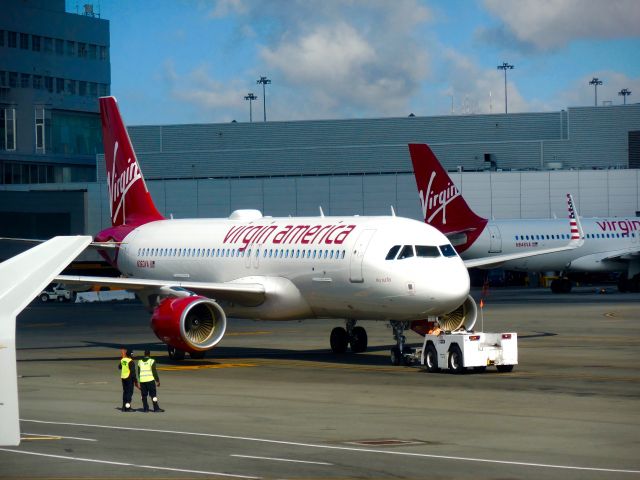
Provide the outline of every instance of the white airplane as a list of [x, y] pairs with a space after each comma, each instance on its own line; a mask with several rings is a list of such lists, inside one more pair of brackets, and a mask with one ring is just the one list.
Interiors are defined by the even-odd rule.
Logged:
[[[194, 358], [201, 358], [224, 337], [228, 316], [265, 320], [291, 320], [313, 318], [346, 319], [346, 328], [334, 327], [330, 337], [331, 349], [337, 353], [366, 351], [368, 342], [365, 329], [355, 324], [361, 320], [389, 321], [392, 326], [397, 344], [392, 350], [392, 363], [400, 363], [406, 350], [403, 332], [415, 322], [436, 316], [449, 330], [463, 326], [470, 330], [475, 322], [477, 308], [469, 292], [469, 278], [465, 265], [445, 236], [436, 229], [422, 222], [393, 216], [314, 217], [280, 218], [266, 217], [256, 210], [236, 210], [226, 219], [165, 219], [155, 207], [148, 191], [115, 99], [103, 96], [100, 104], [112, 226], [98, 234], [93, 245], [124, 275], [119, 278], [77, 276], [57, 276], [56, 281], [68, 284], [92, 284], [116, 286], [134, 291], [153, 313], [151, 326], [158, 338], [167, 344], [171, 359], [183, 359], [186, 351]], [[473, 260], [469, 265], [482, 265], [515, 257], [508, 255], [499, 258]], [[575, 248], [577, 241], [556, 247], [553, 251]]]
[[[423, 144], [410, 144], [409, 147], [425, 222], [437, 228], [447, 236], [464, 260], [475, 259], [520, 252], [532, 252], [565, 244], [567, 237], [568, 219], [521, 219], [487, 220], [473, 212], [452, 180], [429, 147]], [[576, 249], [531, 257], [525, 257], [509, 261], [497, 266], [507, 269], [524, 271], [593, 272], [624, 272], [619, 283], [620, 291], [638, 291], [640, 287], [640, 218], [582, 218], [584, 243]], [[571, 290], [571, 282], [566, 278], [560, 278], [551, 284], [552, 291], [566, 293]], [[570, 217], [575, 214], [570, 204]]]

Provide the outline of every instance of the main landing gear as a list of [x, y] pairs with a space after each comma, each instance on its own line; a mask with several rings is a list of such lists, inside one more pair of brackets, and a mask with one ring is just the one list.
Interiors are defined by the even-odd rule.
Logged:
[[390, 324], [393, 329], [393, 334], [396, 341], [397, 345], [390, 350], [390, 357], [392, 365], [397, 366], [402, 364], [407, 366], [408, 362], [407, 354], [408, 356], [413, 350], [406, 344], [406, 338], [403, 331], [410, 327], [410, 322], [390, 321]]
[[337, 354], [344, 354], [349, 346], [351, 347], [351, 353], [361, 353], [367, 351], [368, 339], [366, 331], [363, 327], [355, 326], [356, 322], [355, 320], [346, 320], [346, 328], [341, 327], [337, 327], [332, 330], [330, 337], [330, 343], [332, 351]]

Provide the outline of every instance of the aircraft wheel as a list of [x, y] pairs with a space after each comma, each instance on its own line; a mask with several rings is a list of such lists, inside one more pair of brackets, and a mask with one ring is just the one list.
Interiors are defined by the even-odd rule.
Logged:
[[206, 354], [206, 351], [198, 351], [196, 352], [190, 352], [189, 354], [190, 358], [195, 359], [201, 359], [205, 358]]
[[392, 347], [390, 351], [390, 356], [391, 364], [395, 366], [397, 366], [403, 363], [403, 357], [398, 347]]
[[185, 351], [183, 351], [171, 346], [167, 346], [169, 358], [174, 361], [181, 361], [185, 359]]
[[345, 328], [341, 327], [335, 327], [331, 332], [330, 338], [330, 342], [331, 350], [336, 354], [343, 354], [347, 351], [348, 343], [349, 339]]
[[427, 346], [424, 356], [424, 364], [427, 369], [428, 373], [436, 373], [440, 371], [438, 364], [437, 352], [433, 344], [429, 343]]
[[512, 371], [514, 367], [514, 365], [497, 365], [496, 367], [498, 372], [501, 373], [507, 373]]
[[366, 331], [363, 327], [357, 326], [352, 329], [352, 336], [350, 340], [351, 350], [354, 353], [361, 353], [367, 351], [368, 341], [368, 337]]
[[449, 367], [452, 373], [456, 374], [460, 374], [464, 373], [465, 369], [464, 368], [463, 355], [460, 349], [457, 345], [453, 345], [449, 353]]
[[43, 293], [40, 297], [40, 300], [44, 303], [48, 301], [49, 299], [48, 295], [44, 294]]
[[61, 303], [66, 301], [66, 298], [63, 296], [58, 296], [57, 299], [58, 302]]

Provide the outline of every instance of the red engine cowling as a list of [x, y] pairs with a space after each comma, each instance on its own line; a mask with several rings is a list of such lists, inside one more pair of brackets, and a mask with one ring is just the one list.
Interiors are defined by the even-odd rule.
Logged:
[[221, 340], [226, 330], [227, 321], [225, 313], [221, 306], [213, 300], [202, 296], [192, 296], [176, 298], [165, 298], [155, 309], [151, 321], [151, 326], [154, 332], [160, 340], [177, 349], [189, 352], [201, 352], [211, 349]]

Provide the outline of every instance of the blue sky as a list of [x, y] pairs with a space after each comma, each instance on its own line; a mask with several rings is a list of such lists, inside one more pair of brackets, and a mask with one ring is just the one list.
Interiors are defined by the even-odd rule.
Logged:
[[[626, 101], [636, 103], [640, 94], [640, 2], [635, 0], [471, 0], [426, 1], [410, 0], [209, 0], [159, 0], [151, 2], [129, 2], [114, 0], [94, 0], [95, 7], [111, 25], [112, 94], [118, 98], [126, 122], [132, 125], [242, 121], [249, 121], [249, 104], [243, 97], [250, 91], [260, 97], [253, 105], [254, 122], [262, 119], [262, 89], [255, 81], [263, 74], [273, 81], [266, 90], [268, 120], [381, 117], [415, 115], [444, 115], [455, 114], [494, 113], [504, 112], [504, 76], [495, 68], [505, 60], [516, 67], [508, 72], [509, 112], [554, 111], [573, 106], [594, 105], [594, 90], [588, 83], [594, 75], [605, 83], [598, 88], [598, 101], [623, 102], [617, 92], [626, 87], [634, 93]], [[67, 10], [75, 13], [78, 0], [67, 0]]]

